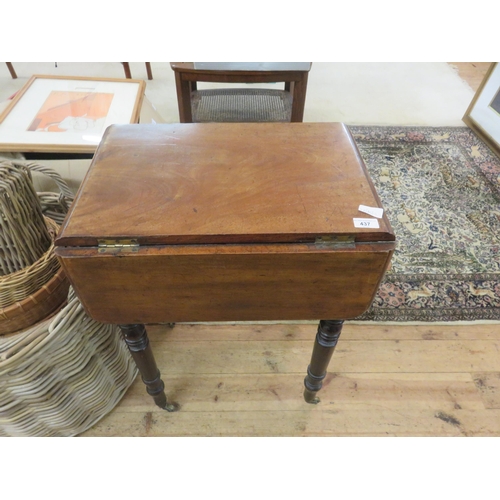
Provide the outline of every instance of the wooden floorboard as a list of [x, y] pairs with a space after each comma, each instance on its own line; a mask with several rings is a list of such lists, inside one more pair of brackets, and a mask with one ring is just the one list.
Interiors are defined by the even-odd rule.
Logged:
[[[152, 326], [148, 328], [152, 345], [170, 397], [182, 406], [179, 412], [169, 413], [156, 407], [138, 377], [117, 407], [82, 436], [495, 436], [500, 436], [500, 324], [412, 325], [346, 324], [330, 367], [318, 405], [309, 405], [302, 401], [303, 380], [316, 330], [315, 323], [282, 324], [248, 324]], [[478, 88], [490, 63], [450, 63], [474, 91]]]
[[435, 326], [429, 325], [363, 325], [347, 323], [333, 358], [317, 405], [308, 405], [302, 400], [303, 381], [311, 350], [316, 327], [312, 324], [234, 325], [183, 325], [150, 327], [151, 343], [170, 398], [181, 405], [180, 412], [170, 413], [155, 407], [138, 377], [116, 409], [82, 435], [87, 436], [445, 436], [500, 436], [500, 324]]
[[[173, 329], [166, 326], [156, 325], [148, 325], [148, 334], [151, 342], [179, 341], [184, 343], [192, 341], [250, 341], [254, 340], [277, 341], [313, 341], [317, 330], [317, 322], [301, 323], [263, 324], [178, 324]], [[489, 323], [480, 325], [458, 324], [437, 325], [432, 323], [413, 325], [409, 325], [405, 323], [384, 325], [367, 322], [358, 323], [354, 322], [345, 322], [342, 332], [342, 340], [481, 340], [500, 340], [500, 331], [497, 324]]]
[[[346, 373], [358, 373], [364, 371], [368, 373], [430, 373], [439, 368], [439, 372], [459, 372], [494, 371], [499, 368], [500, 341], [482, 340], [451, 341], [447, 340], [422, 341], [406, 340], [376, 341], [355, 341], [343, 339], [338, 345], [330, 366], [331, 371]], [[299, 341], [261, 341], [220, 341], [214, 342], [200, 341], [198, 342], [173, 342], [167, 343], [151, 342], [152, 348], [165, 376], [180, 374], [230, 374], [303, 373], [309, 360], [313, 342]]]
[[[378, 374], [356, 373], [348, 374], [328, 373], [321, 395], [322, 402], [317, 411], [331, 407], [342, 410], [382, 408], [396, 410], [402, 406], [420, 410], [438, 408], [443, 411], [466, 410], [485, 410], [485, 404], [472, 377], [468, 374]], [[310, 408], [302, 401], [302, 375], [297, 374], [259, 375], [233, 375], [227, 376], [216, 375], [168, 377], [170, 397], [182, 403], [182, 411], [188, 412], [247, 411], [301, 411]], [[122, 404], [114, 410], [118, 413], [140, 413], [151, 404], [140, 383], [136, 383], [130, 389]]]
[[442, 436], [484, 436], [495, 437], [500, 436], [500, 410], [448, 412], [437, 410], [418, 410], [403, 408], [397, 410], [380, 408], [341, 410], [333, 407], [319, 410], [315, 407], [302, 410], [272, 411], [178, 412], [173, 419], [172, 414], [153, 410], [130, 420], [129, 414], [119, 413], [106, 417], [88, 435], [96, 436], [180, 437], [218, 437], [235, 436], [258, 437], [287, 437], [292, 436], [313, 437], [354, 437], [388, 436], [403, 437]]

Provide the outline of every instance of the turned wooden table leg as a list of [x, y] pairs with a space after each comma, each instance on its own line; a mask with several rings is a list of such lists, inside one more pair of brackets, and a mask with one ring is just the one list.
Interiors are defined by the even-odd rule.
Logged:
[[149, 339], [144, 325], [140, 324], [130, 324], [126, 325], [119, 325], [126, 343], [138, 368], [147, 390], [148, 394], [152, 396], [157, 406], [170, 412], [179, 410], [179, 405], [175, 403], [168, 403], [164, 388], [164, 384], [156, 364], [152, 350], [149, 343]]
[[319, 324], [310, 364], [307, 370], [307, 375], [304, 381], [305, 388], [304, 393], [304, 398], [307, 403], [316, 404], [321, 401], [316, 396], [317, 392], [321, 389], [323, 381], [326, 375], [328, 365], [332, 356], [340, 336], [343, 324], [343, 320], [321, 320]]

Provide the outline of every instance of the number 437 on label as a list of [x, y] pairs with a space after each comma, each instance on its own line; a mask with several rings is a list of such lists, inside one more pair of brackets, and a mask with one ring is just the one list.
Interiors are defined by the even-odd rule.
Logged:
[[354, 225], [354, 227], [359, 228], [380, 228], [379, 223], [377, 219], [363, 218], [355, 218], [353, 219]]

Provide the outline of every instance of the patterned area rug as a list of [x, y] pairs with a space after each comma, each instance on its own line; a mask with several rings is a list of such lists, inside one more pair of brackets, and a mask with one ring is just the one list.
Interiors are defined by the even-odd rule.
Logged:
[[449, 321], [500, 320], [500, 160], [467, 128], [393, 127], [372, 127], [350, 126], [351, 131], [372, 178], [397, 238], [397, 247], [390, 270], [386, 275], [371, 309], [357, 319], [379, 321]]

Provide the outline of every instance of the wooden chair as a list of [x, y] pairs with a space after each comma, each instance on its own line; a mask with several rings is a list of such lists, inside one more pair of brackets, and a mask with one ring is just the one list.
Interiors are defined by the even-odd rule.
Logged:
[[[171, 67], [175, 74], [180, 123], [209, 122], [302, 122], [306, 94], [308, 74], [312, 63], [257, 63], [219, 62], [205, 63], [183, 62], [170, 62]], [[247, 86], [239, 89], [230, 88], [198, 90], [196, 82], [225, 83], [240, 83], [247, 84], [284, 82], [284, 90], [251, 88]]]

